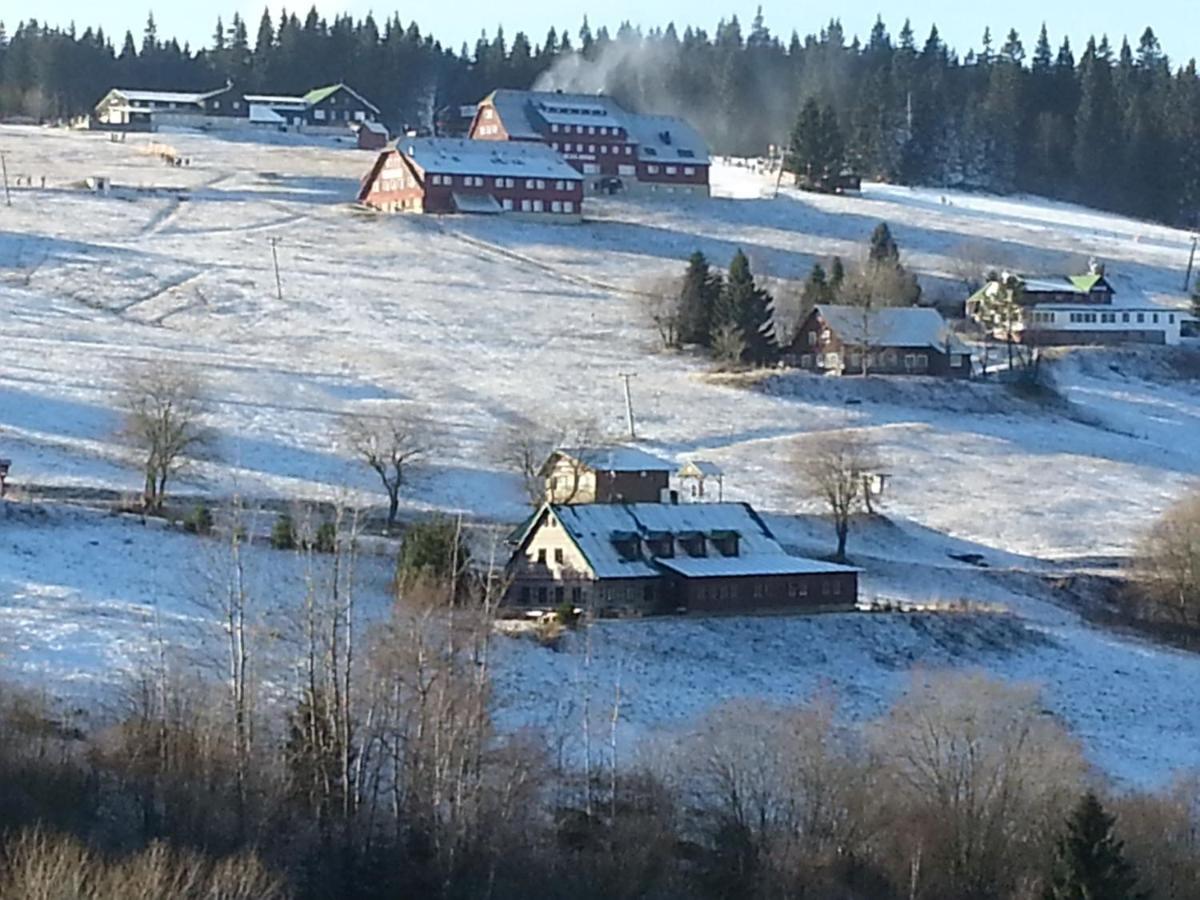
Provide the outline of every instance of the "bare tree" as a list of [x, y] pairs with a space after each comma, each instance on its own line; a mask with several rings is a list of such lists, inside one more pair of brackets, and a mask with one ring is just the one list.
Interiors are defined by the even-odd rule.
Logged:
[[[567, 422], [553, 423], [548, 415], [536, 420], [521, 418], [515, 420], [501, 431], [498, 447], [498, 462], [519, 476], [525, 493], [531, 505], [537, 506], [547, 499], [547, 488], [542, 469], [553, 452], [561, 448], [589, 448], [608, 440], [594, 418], [586, 417]], [[579, 488], [585, 460], [570, 460], [571, 487], [568, 492], [572, 499]]]
[[1137, 569], [1141, 588], [1140, 593], [1150, 618], [1166, 621], [1189, 631], [1200, 627], [1200, 492], [1194, 492], [1168, 509], [1148, 532], [1141, 544]]
[[891, 809], [885, 820], [897, 876], [910, 882], [910, 897], [1016, 896], [1010, 891], [1044, 873], [1064, 811], [1078, 795], [1086, 769], [1079, 746], [1060, 724], [1047, 715], [1036, 688], [1000, 682], [977, 675], [948, 675], [920, 677], [874, 732], [874, 749], [885, 778], [884, 792]]
[[739, 368], [747, 347], [745, 339], [741, 331], [737, 326], [730, 324], [724, 324], [717, 329], [712, 340], [712, 352], [720, 370], [729, 370]]
[[398, 514], [400, 493], [408, 481], [411, 467], [423, 459], [430, 449], [429, 425], [417, 416], [395, 412], [378, 416], [357, 415], [347, 416], [343, 421], [342, 430], [344, 441], [348, 449], [377, 474], [388, 496], [387, 530], [393, 529]]
[[203, 423], [205, 388], [200, 378], [188, 369], [164, 363], [152, 363], [132, 368], [123, 381], [120, 398], [123, 415], [120, 436], [141, 455], [144, 479], [143, 502], [145, 510], [157, 512], [163, 508], [169, 479], [185, 469], [192, 459], [204, 455], [212, 446], [213, 434]]
[[804, 490], [823, 501], [833, 519], [837, 538], [836, 558], [844, 560], [851, 516], [867, 507], [869, 478], [877, 472], [880, 464], [876, 445], [861, 432], [844, 430], [821, 434], [804, 440], [795, 448], [794, 465]]
[[681, 310], [680, 293], [680, 278], [660, 275], [650, 277], [638, 282], [633, 291], [634, 300], [642, 314], [655, 329], [662, 349], [677, 349], [680, 345]]

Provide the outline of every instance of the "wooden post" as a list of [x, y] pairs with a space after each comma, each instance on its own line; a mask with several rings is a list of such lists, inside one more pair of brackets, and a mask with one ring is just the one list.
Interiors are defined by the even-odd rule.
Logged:
[[277, 300], [283, 301], [280, 273], [277, 252], [277, 244], [279, 239], [275, 237], [269, 237], [270, 246], [271, 245], [275, 277], [277, 288]]
[[7, 151], [0, 151], [0, 172], [2, 172], [5, 197], [5, 205], [11, 207], [11, 198], [9, 190], [9, 185], [7, 175], [6, 161]]
[[1190, 279], [1193, 268], [1194, 261], [1197, 249], [1197, 244], [1200, 239], [1200, 235], [1193, 235], [1192, 244], [1189, 255], [1189, 259], [1183, 285], [1183, 290], [1185, 294], [1189, 291]]
[[618, 373], [624, 383], [624, 389], [629, 436], [631, 440], [636, 439], [635, 424], [630, 383], [630, 379], [637, 376], [633, 373]]

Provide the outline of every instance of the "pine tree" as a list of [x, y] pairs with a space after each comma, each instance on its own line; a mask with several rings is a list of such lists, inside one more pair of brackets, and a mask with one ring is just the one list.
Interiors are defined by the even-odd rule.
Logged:
[[869, 261], [874, 264], [886, 264], [899, 265], [899, 249], [886, 222], [880, 222], [871, 233], [868, 257]]
[[829, 304], [833, 302], [833, 289], [830, 284], [825, 271], [820, 263], [815, 263], [810, 271], [809, 275], [805, 282], [801, 297], [802, 312], [806, 313], [818, 305]]
[[710, 346], [713, 332], [715, 309], [721, 290], [720, 278], [712, 272], [709, 262], [702, 252], [696, 251], [691, 256], [681, 285], [679, 301], [679, 337], [681, 342]]
[[1095, 794], [1089, 791], [1080, 801], [1067, 822], [1067, 831], [1058, 841], [1055, 854], [1055, 872], [1044, 893], [1045, 900], [1140, 900], [1144, 895], [1136, 890], [1137, 877], [1124, 855], [1123, 843], [1113, 836], [1114, 818], [1106, 813]]
[[840, 256], [835, 255], [831, 261], [829, 280], [829, 286], [832, 298], [837, 299], [838, 295], [845, 280], [845, 269], [844, 264]]
[[740, 248], [734, 255], [718, 301], [714, 319], [716, 329], [728, 326], [736, 327], [745, 343], [744, 359], [759, 364], [767, 362], [771, 357], [775, 348], [773, 328], [772, 299], [768, 293], [756, 285], [748, 259]]

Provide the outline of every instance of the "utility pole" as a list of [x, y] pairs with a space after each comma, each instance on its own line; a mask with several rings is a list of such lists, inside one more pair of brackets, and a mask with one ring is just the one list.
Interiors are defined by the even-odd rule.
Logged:
[[277, 288], [277, 297], [281, 302], [283, 299], [280, 274], [278, 257], [277, 252], [277, 246], [279, 239], [276, 237], [270, 237], [269, 240], [271, 247], [274, 267], [274, 271]]
[[1200, 240], [1200, 235], [1194, 234], [1192, 239], [1192, 243], [1187, 268], [1183, 285], [1183, 290], [1185, 294], [1188, 292], [1198, 243]]
[[623, 380], [627, 418], [627, 423], [630, 439], [635, 441], [636, 437], [634, 412], [633, 408], [630, 382], [631, 378], [636, 377], [636, 373], [619, 373], [619, 377]]
[[3, 181], [5, 197], [5, 205], [11, 207], [11, 198], [9, 190], [9, 185], [7, 176], [6, 159], [8, 151], [0, 151], [0, 171], [3, 175]]

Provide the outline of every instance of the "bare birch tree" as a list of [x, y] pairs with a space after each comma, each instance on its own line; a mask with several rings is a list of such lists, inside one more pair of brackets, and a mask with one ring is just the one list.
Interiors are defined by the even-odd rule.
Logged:
[[122, 439], [141, 455], [144, 480], [143, 505], [147, 511], [158, 512], [163, 508], [169, 479], [186, 468], [192, 458], [203, 455], [212, 446], [213, 434], [203, 423], [205, 402], [203, 381], [193, 372], [175, 365], [152, 363], [133, 368], [123, 380], [119, 397], [123, 418], [120, 432]]
[[431, 449], [430, 425], [418, 415], [394, 412], [379, 416], [357, 415], [345, 417], [342, 424], [342, 435], [346, 447], [378, 476], [388, 497], [387, 530], [391, 531], [395, 527], [401, 490], [408, 483], [412, 467], [419, 463]]
[[1193, 630], [1200, 626], [1200, 492], [1195, 492], [1170, 507], [1153, 526], [1142, 541], [1136, 570], [1139, 577], [1141, 596], [1149, 618], [1165, 621], [1187, 630]]
[[836, 558], [844, 560], [850, 523], [854, 514], [866, 508], [870, 476], [877, 472], [880, 464], [876, 445], [861, 432], [845, 430], [821, 434], [802, 440], [796, 447], [794, 458], [795, 470], [805, 491], [823, 502], [832, 518], [837, 538]]

